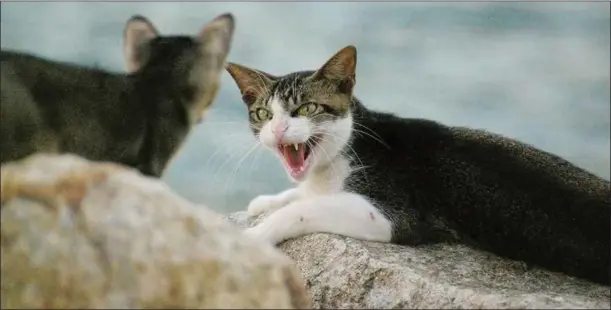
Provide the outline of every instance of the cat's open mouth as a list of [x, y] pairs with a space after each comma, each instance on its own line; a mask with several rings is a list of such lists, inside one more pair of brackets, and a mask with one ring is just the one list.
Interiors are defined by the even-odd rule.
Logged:
[[308, 159], [311, 152], [311, 147], [315, 141], [315, 137], [310, 137], [305, 143], [287, 144], [282, 144], [278, 146], [278, 150], [284, 159], [285, 164], [290, 173], [293, 178], [300, 179], [307, 169], [308, 165]]

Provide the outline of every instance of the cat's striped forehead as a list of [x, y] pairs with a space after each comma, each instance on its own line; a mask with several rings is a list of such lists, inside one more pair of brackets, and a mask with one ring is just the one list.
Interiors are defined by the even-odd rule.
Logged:
[[267, 102], [268, 106], [270, 103], [272, 98], [276, 99], [286, 110], [291, 110], [298, 107], [300, 105], [307, 99], [309, 89], [308, 89], [306, 80], [314, 71], [307, 71], [305, 72], [300, 72], [292, 73], [283, 77], [274, 83], [270, 90]]

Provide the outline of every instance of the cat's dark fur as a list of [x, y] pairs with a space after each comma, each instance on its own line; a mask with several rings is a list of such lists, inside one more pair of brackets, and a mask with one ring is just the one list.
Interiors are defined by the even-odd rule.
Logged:
[[67, 63], [62, 63], [15, 51], [2, 51], [0, 55], [1, 69], [0, 159], [2, 163], [22, 158], [36, 152], [73, 153], [91, 160], [115, 162], [136, 168], [146, 175], [159, 177], [193, 126], [212, 103], [219, 85], [234, 28], [234, 19], [229, 13], [216, 18], [203, 28], [197, 36], [160, 36], [151, 23], [141, 16], [134, 16], [127, 22], [124, 35], [127, 74], [119, 74]]

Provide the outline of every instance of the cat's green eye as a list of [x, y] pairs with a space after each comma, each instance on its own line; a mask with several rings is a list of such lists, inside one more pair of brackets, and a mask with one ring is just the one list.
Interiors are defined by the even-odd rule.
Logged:
[[270, 117], [270, 113], [265, 109], [261, 108], [259, 108], [254, 112], [255, 120], [262, 121], [266, 120]]
[[316, 113], [319, 109], [318, 110], [318, 105], [315, 103], [309, 103], [302, 105], [297, 111], [300, 116], [308, 116]]

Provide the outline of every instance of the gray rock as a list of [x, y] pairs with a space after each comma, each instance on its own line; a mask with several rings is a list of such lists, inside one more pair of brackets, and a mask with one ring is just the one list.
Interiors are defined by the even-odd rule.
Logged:
[[[313, 234], [284, 242], [279, 247], [295, 260], [304, 278], [315, 308], [366, 308], [370, 309], [393, 308], [457, 308], [464, 309], [487, 308], [505, 308], [534, 309], [553, 308], [576, 309], [611, 308], [609, 287], [594, 284], [535, 268], [528, 271], [522, 263], [507, 260], [463, 246], [437, 245], [418, 248], [362, 241], [330, 234]], [[228, 216], [232, 220], [245, 228], [259, 221], [264, 215], [250, 220], [244, 211]]]
[[174, 194], [160, 181], [142, 176], [135, 171], [111, 164], [93, 163], [71, 155], [36, 155], [22, 161], [3, 165], [1, 171], [1, 308], [107, 308], [187, 308], [191, 309], [212, 308], [308, 308], [310, 302], [297, 269], [288, 257], [273, 247], [243, 237], [235, 225], [203, 206], [195, 206]]

